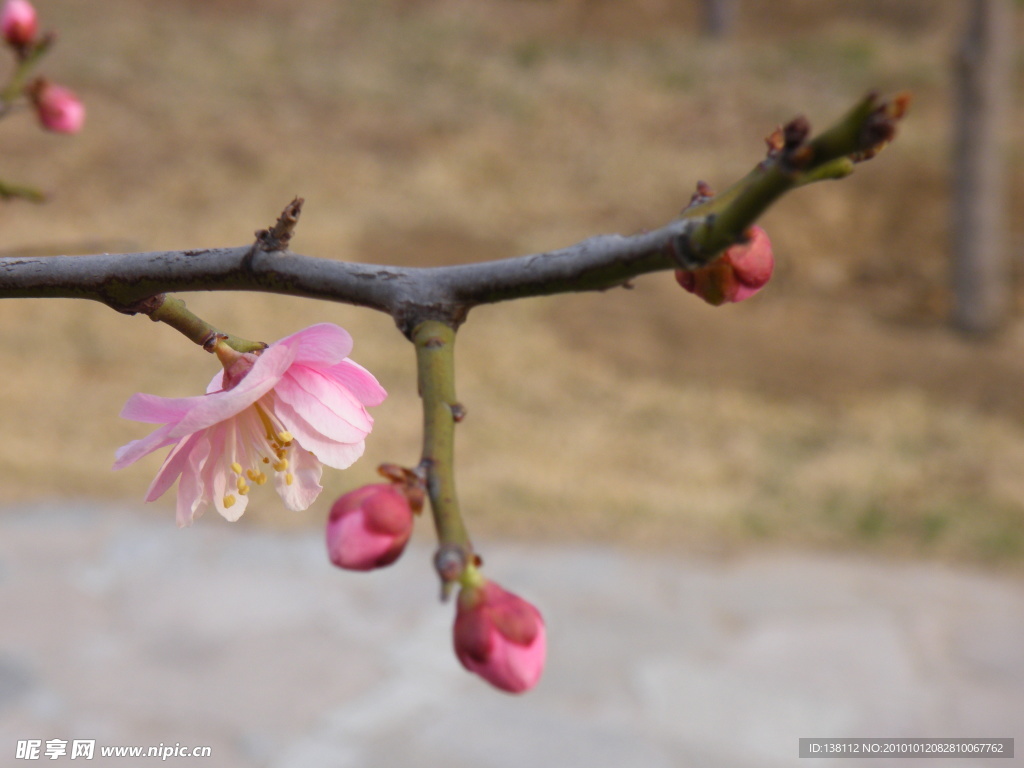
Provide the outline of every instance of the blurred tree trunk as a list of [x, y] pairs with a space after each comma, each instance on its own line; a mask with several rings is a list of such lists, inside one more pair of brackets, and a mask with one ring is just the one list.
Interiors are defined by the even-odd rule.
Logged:
[[702, 20], [702, 33], [706, 36], [718, 39], [727, 37], [732, 31], [736, 13], [736, 5], [739, 0], [702, 0], [703, 15]]
[[966, 332], [984, 334], [996, 330], [1005, 319], [1010, 299], [1010, 272], [1006, 243], [1007, 219], [1006, 134], [1011, 88], [1014, 12], [1011, 0], [968, 0], [966, 20], [955, 61], [955, 107], [953, 132], [952, 253], [953, 322], [956, 327]]

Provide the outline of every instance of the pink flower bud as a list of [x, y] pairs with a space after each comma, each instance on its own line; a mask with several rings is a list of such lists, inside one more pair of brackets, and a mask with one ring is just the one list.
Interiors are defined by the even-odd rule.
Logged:
[[8, 44], [17, 48], [23, 48], [31, 44], [34, 40], [37, 32], [38, 22], [35, 8], [26, 0], [7, 0], [0, 12], [0, 31]]
[[48, 130], [61, 133], [76, 133], [82, 128], [85, 118], [85, 107], [73, 92], [68, 89], [45, 80], [39, 80], [31, 89], [31, 96], [39, 119], [43, 127]]
[[464, 586], [459, 595], [453, 631], [455, 652], [459, 660], [466, 669], [482, 677], [496, 687], [509, 693], [521, 693], [534, 687], [542, 674], [546, 655], [546, 637], [544, 621], [534, 606], [491, 581], [485, 581], [482, 586]]
[[393, 484], [374, 484], [359, 488], [340, 497], [332, 507], [326, 529], [327, 546], [330, 559], [337, 566], [344, 569], [364, 571], [389, 565], [400, 556], [410, 537], [413, 524], [413, 515], [408, 498]]
[[729, 302], [742, 301], [756, 294], [770, 279], [774, 266], [774, 260], [770, 240], [762, 228], [755, 226], [748, 231], [749, 241], [731, 247], [712, 263], [697, 270], [677, 270], [675, 274], [677, 280], [684, 289], [699, 296], [709, 303], [716, 306]]

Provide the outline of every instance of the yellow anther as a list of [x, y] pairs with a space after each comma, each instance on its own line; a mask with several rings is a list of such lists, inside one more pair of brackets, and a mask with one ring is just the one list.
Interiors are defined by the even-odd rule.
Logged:
[[288, 486], [292, 485], [294, 480], [294, 476], [290, 473], [286, 473], [285, 478], [285, 482]]
[[244, 478], [238, 477], [236, 482], [236, 486], [238, 491], [243, 495], [247, 493], [249, 487]]
[[267, 475], [260, 471], [254, 480], [257, 485], [264, 485], [267, 481]]
[[241, 464], [237, 462], [233, 462], [231, 465], [231, 468], [234, 473], [241, 475], [243, 471]]
[[277, 433], [277, 438], [280, 443], [285, 446], [289, 445], [294, 439], [293, 435], [289, 431], [283, 430]]
[[256, 482], [259, 475], [255, 470], [251, 469], [247, 469], [245, 473], [247, 478], [251, 481]]
[[275, 471], [280, 472], [284, 471], [288, 469], [289, 463], [286, 458], [282, 458], [279, 462], [274, 463], [273, 467]]
[[269, 457], [263, 457], [262, 460], [262, 462], [266, 464], [270, 463], [270, 461]]
[[229, 508], [234, 505], [236, 500], [234, 496], [229, 494], [224, 496], [223, 501], [223, 505], [225, 508]]

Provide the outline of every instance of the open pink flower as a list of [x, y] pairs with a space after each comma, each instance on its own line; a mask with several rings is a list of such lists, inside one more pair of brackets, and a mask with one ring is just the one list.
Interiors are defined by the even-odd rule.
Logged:
[[336, 325], [319, 323], [276, 342], [260, 353], [239, 353], [220, 343], [216, 350], [225, 369], [214, 376], [205, 395], [170, 399], [146, 394], [133, 395], [122, 410], [121, 417], [164, 426], [118, 450], [114, 468], [119, 469], [160, 448], [173, 445], [145, 498], [148, 502], [160, 497], [178, 478], [177, 521], [186, 527], [212, 504], [227, 520], [237, 520], [246, 508], [250, 484], [263, 485], [272, 475], [276, 490], [289, 510], [305, 510], [319, 495], [322, 464], [345, 469], [363, 454], [365, 438], [374, 424], [365, 407], [380, 404], [387, 394], [370, 373], [347, 357], [353, 342], [348, 333]]
[[7, 0], [0, 11], [0, 32], [6, 42], [17, 48], [23, 48], [29, 45], [35, 40], [38, 24], [37, 13], [31, 3], [26, 0]]
[[546, 655], [546, 639], [545, 626], [540, 613], [535, 607], [518, 596], [508, 592], [493, 581], [485, 581], [480, 585], [465, 585], [459, 593], [456, 617], [453, 630], [454, 644], [457, 657], [465, 668], [483, 678], [499, 689], [512, 693], [521, 693], [535, 686], [543, 671]]
[[684, 289], [699, 296], [709, 303], [716, 306], [729, 302], [739, 302], [756, 294], [770, 279], [775, 264], [770, 241], [766, 232], [759, 226], [750, 227], [748, 241], [730, 247], [717, 259], [708, 265], [696, 270], [677, 270], [675, 274], [677, 280]]

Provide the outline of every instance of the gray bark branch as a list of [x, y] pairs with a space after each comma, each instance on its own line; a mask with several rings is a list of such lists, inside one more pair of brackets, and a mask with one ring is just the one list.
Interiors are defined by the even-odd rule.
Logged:
[[472, 306], [531, 296], [547, 295], [569, 291], [601, 290], [623, 284], [632, 276], [673, 267], [670, 245], [701, 220], [677, 220], [656, 231], [631, 236], [609, 235], [593, 237], [565, 249], [500, 260], [447, 267], [407, 268], [321, 259], [285, 251], [265, 252], [248, 247], [140, 253], [20, 258], [0, 257], [0, 298], [79, 298], [97, 300], [125, 313], [136, 312], [138, 303], [159, 293], [201, 290], [238, 290], [271, 292], [300, 297], [330, 300], [371, 308], [391, 314], [404, 333], [411, 330], [410, 323], [434, 318], [459, 324]]
[[313, 258], [285, 251], [303, 202], [294, 199], [271, 229], [258, 231], [255, 244], [236, 248], [102, 255], [0, 258], [0, 298], [82, 298], [100, 301], [123, 313], [151, 312], [162, 303], [151, 300], [167, 292], [210, 290], [263, 291], [353, 304], [387, 312], [408, 337], [417, 323], [433, 319], [457, 328], [474, 306], [525, 297], [606, 289], [623, 285], [640, 274], [677, 267], [694, 270], [707, 265], [724, 250], [744, 238], [748, 228], [777, 198], [804, 184], [844, 177], [853, 171], [854, 164], [872, 158], [891, 141], [910, 100], [905, 93], [886, 100], [870, 92], [831, 128], [811, 140], [809, 122], [800, 116], [769, 135], [767, 156], [752, 171], [716, 197], [702, 184], [681, 218], [653, 231], [630, 236], [601, 235], [559, 250], [487, 262], [435, 268], [400, 268]]

